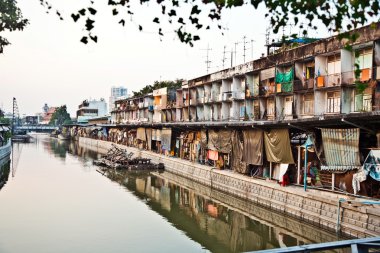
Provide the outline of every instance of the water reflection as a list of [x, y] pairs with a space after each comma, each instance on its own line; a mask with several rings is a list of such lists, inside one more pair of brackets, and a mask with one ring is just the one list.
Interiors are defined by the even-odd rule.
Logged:
[[59, 158], [63, 161], [65, 161], [68, 154], [80, 157], [85, 162], [89, 161], [92, 163], [93, 160], [101, 157], [101, 154], [95, 151], [80, 146], [78, 142], [74, 142], [70, 141], [62, 140], [45, 136], [46, 137], [39, 137], [39, 141], [41, 141], [46, 152], [53, 155], [58, 158]]
[[9, 158], [5, 158], [0, 160], [0, 190], [4, 187], [8, 180], [10, 172], [11, 164], [11, 162]]
[[[338, 239], [335, 234], [317, 228], [300, 222], [297, 220], [252, 204], [240, 199], [229, 196], [221, 192], [216, 191], [192, 181], [166, 172], [162, 173], [136, 172], [118, 171], [110, 170], [102, 175], [115, 182], [116, 182], [134, 195], [156, 213], [163, 217], [177, 229], [183, 232], [187, 237], [200, 244], [206, 249], [212, 252], [240, 252], [291, 246], [321, 242], [334, 241]], [[91, 164], [93, 159], [98, 159], [101, 155], [94, 150], [87, 149], [81, 146], [76, 142], [59, 142], [53, 139], [43, 141], [45, 150], [49, 152], [59, 159], [64, 159], [68, 156], [78, 156], [84, 167]], [[165, 241], [165, 235], [158, 235], [161, 239]], [[138, 222], [144, 223], [144, 220]]]
[[[185, 232], [187, 236], [196, 241], [212, 252], [240, 252], [300, 245], [312, 243], [336, 240], [335, 235], [300, 223], [294, 219], [282, 217], [279, 213], [281, 220], [277, 221], [284, 224], [277, 224], [273, 219], [279, 218], [272, 214], [269, 210], [261, 208], [261, 212], [267, 214], [271, 223], [265, 222], [257, 217], [250, 217], [218, 201], [197, 193], [198, 192], [171, 182], [167, 177], [171, 174], [166, 172], [162, 175], [158, 174], [152, 175], [146, 172], [116, 172], [112, 170], [104, 174], [110, 179], [119, 183], [131, 191], [148, 205], [155, 211], [164, 217], [177, 228]], [[294, 231], [288, 231], [287, 225], [299, 228]], [[252, 211], [257, 214], [260, 207], [256, 207], [257, 211]], [[197, 188], [204, 187], [199, 185]], [[226, 199], [225, 195], [222, 199]]]

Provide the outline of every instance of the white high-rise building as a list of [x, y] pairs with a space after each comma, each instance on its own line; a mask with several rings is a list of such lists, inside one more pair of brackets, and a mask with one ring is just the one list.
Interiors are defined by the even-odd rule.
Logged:
[[115, 101], [120, 98], [127, 98], [127, 88], [121, 86], [119, 87], [112, 86], [111, 89], [111, 95], [109, 99], [109, 110], [112, 111], [114, 109], [115, 105]]

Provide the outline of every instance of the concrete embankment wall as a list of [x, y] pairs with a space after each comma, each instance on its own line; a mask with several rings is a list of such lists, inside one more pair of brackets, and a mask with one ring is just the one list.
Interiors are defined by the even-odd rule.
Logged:
[[[348, 196], [310, 189], [305, 193], [302, 188], [293, 186], [287, 187], [282, 187], [275, 183], [251, 178], [234, 172], [221, 170], [216, 169], [177, 158], [166, 157], [149, 151], [141, 150], [135, 148], [118, 145], [123, 148], [127, 148], [131, 152], [138, 156], [149, 158], [155, 163], [164, 163], [166, 171], [173, 173], [226, 193], [240, 198], [269, 208], [281, 213], [292, 216], [314, 225], [331, 230], [335, 230], [337, 225], [338, 207], [338, 200]], [[341, 232], [347, 235], [360, 238], [372, 236], [380, 236], [380, 206], [364, 205], [356, 206], [346, 203], [342, 203], [340, 208], [341, 226]], [[107, 151], [113, 143], [109, 142], [80, 137], [79, 141], [80, 145], [102, 152]]]

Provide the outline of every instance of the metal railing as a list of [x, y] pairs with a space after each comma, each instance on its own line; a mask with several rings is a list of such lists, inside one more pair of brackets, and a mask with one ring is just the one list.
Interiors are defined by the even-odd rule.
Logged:
[[232, 98], [238, 100], [244, 100], [245, 98], [245, 92], [243, 91], [233, 91], [232, 94]]
[[261, 83], [259, 87], [259, 95], [262, 96], [266, 96], [268, 95], [275, 94], [276, 90], [276, 87], [274, 83], [272, 84]]
[[254, 252], [259, 253], [270, 252], [274, 253], [297, 252], [315, 252], [319, 251], [320, 252], [330, 250], [342, 249], [347, 248], [351, 248], [351, 252], [369, 252], [369, 249], [380, 249], [380, 237], [374, 237], [372, 238], [368, 238], [348, 240], [331, 242], [317, 244], [313, 244], [298, 246], [282, 248], [266, 250], [256, 251]]
[[355, 78], [355, 70], [350, 71], [346, 72], [342, 72], [341, 77], [342, 75], [342, 84], [346, 85], [350, 85], [355, 84], [356, 81], [365, 82], [369, 81], [372, 77], [372, 70], [371, 68], [367, 68], [365, 69], [361, 69], [360, 72], [361, 70], [359, 77], [357, 78]]
[[341, 73], [334, 73], [336, 74], [324, 75], [318, 76], [316, 79], [316, 88], [333, 87], [342, 85], [341, 84]]
[[313, 89], [314, 87], [314, 81], [316, 81], [312, 78], [304, 80], [294, 80], [293, 83], [293, 90], [296, 91], [300, 91], [304, 90]]

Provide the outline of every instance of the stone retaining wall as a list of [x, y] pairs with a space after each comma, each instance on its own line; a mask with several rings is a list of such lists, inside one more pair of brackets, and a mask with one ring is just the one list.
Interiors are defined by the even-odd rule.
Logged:
[[[314, 225], [335, 231], [337, 225], [338, 207], [338, 201], [341, 197], [347, 199], [347, 196], [334, 193], [309, 189], [305, 193], [302, 188], [293, 186], [283, 187], [275, 183], [253, 178], [229, 171], [215, 169], [208, 166], [192, 163], [188, 161], [177, 158], [168, 157], [144, 150], [118, 145], [123, 148], [126, 148], [136, 156], [140, 156], [145, 158], [149, 158], [155, 163], [164, 163], [166, 171], [176, 174], [225, 193], [260, 205], [297, 218]], [[360, 238], [374, 236], [380, 236], [380, 205], [375, 206], [369, 205], [354, 206], [346, 202], [341, 204], [340, 212], [341, 222], [341, 232], [349, 236]], [[103, 141], [85, 138], [80, 137], [79, 141], [80, 145], [93, 149], [97, 151], [104, 152], [110, 148], [113, 143]]]

